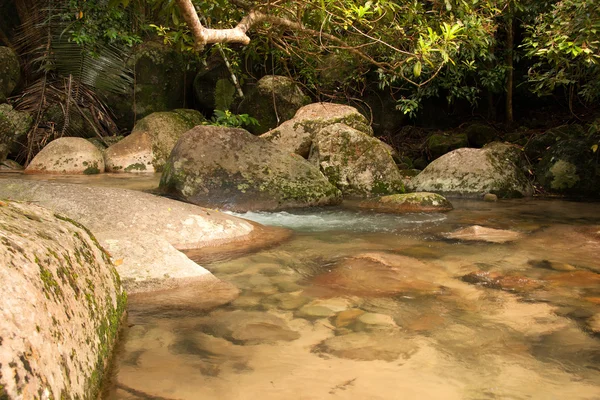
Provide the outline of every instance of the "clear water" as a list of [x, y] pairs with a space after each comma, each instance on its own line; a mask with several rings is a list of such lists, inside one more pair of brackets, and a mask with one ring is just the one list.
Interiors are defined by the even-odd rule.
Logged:
[[[275, 213], [249, 213], [242, 216], [261, 223], [291, 228], [296, 232], [291, 240], [269, 249], [239, 257], [237, 253], [205, 266], [218, 277], [239, 287], [240, 296], [230, 304], [202, 312], [187, 310], [151, 314], [140, 304], [129, 307], [129, 325], [118, 348], [111, 381], [104, 394], [105, 399], [537, 399], [600, 399], [600, 270], [600, 204], [536, 200], [493, 203], [455, 201], [455, 210], [446, 214], [416, 214], [400, 216], [331, 209]], [[512, 230], [522, 234], [518, 241], [502, 244], [446, 239], [444, 234], [473, 225]], [[485, 271], [498, 280], [486, 286], [461, 277]]]

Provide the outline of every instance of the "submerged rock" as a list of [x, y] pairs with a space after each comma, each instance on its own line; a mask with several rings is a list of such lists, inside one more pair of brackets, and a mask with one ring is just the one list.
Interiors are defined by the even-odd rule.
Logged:
[[436, 281], [438, 280], [440, 271], [432, 265], [410, 257], [399, 255], [383, 253], [365, 253], [342, 261], [333, 266], [331, 271], [315, 276], [311, 282], [316, 286], [329, 291], [346, 295], [355, 295], [367, 297], [384, 296], [384, 297], [402, 293], [423, 294], [437, 293], [440, 289], [440, 285]]
[[89, 175], [103, 173], [105, 169], [104, 158], [101, 151], [96, 148], [93, 144], [83, 138], [71, 137], [63, 137], [52, 141], [38, 153], [26, 168], [24, 172], [31, 173], [60, 174], [82, 174]]
[[350, 106], [332, 103], [314, 103], [305, 106], [299, 109], [291, 120], [285, 122], [278, 127], [260, 136], [270, 141], [286, 152], [297, 154], [308, 159], [313, 140], [318, 133], [324, 128], [332, 124], [340, 123], [348, 126], [366, 134], [372, 136], [373, 132], [367, 119], [355, 108]]
[[192, 203], [217, 208], [237, 211], [262, 210], [275, 210], [288, 208], [335, 204], [341, 200], [339, 190], [332, 186], [316, 167], [299, 157], [285, 152], [274, 145], [241, 129], [209, 126], [198, 126], [183, 135], [171, 153], [160, 182], [160, 188], [163, 192]]
[[443, 235], [447, 238], [468, 241], [483, 241], [493, 243], [505, 243], [517, 240], [522, 237], [521, 233], [513, 231], [483, 227], [484, 226], [475, 225], [470, 227], [465, 228], [449, 233]]
[[305, 96], [301, 89], [293, 79], [285, 76], [271, 75], [267, 75], [258, 80], [253, 90], [249, 92], [239, 106], [239, 114], [243, 113], [248, 114], [258, 120], [260, 126], [252, 126], [248, 127], [249, 131], [254, 134], [261, 134], [276, 127], [281, 123], [291, 119], [301, 107], [307, 104], [310, 100], [309, 96]]
[[169, 112], [159, 112], [153, 113], [142, 119], [136, 124], [130, 135], [105, 150], [106, 168], [110, 172], [152, 173], [156, 171], [161, 171], [171, 151], [182, 134], [206, 120], [199, 111], [182, 109]]
[[367, 200], [360, 202], [358, 206], [361, 208], [373, 210], [379, 212], [395, 213], [440, 212], [446, 212], [453, 209], [452, 204], [444, 197], [438, 194], [423, 192], [416, 192], [418, 193], [399, 194], [384, 196]]
[[266, 312], [235, 310], [237, 311], [217, 311], [212, 313], [199, 323], [198, 328], [204, 332], [217, 337], [222, 337], [234, 343], [253, 344], [274, 342], [275, 341], [291, 341], [299, 338], [301, 334], [290, 329], [284, 320], [276, 316]]
[[113, 348], [125, 306], [126, 299], [118, 275], [107, 254], [86, 228], [66, 217], [35, 205], [0, 201], [0, 258], [3, 264], [0, 273], [0, 397], [8, 399], [35, 398], [96, 398]]
[[482, 271], [478, 271], [466, 275], [462, 277], [462, 281], [469, 283], [489, 288], [518, 292], [526, 292], [544, 287], [545, 282], [523, 276], [515, 275], [503, 275], [496, 273]]
[[464, 148], [455, 150], [442, 156], [431, 163], [418, 175], [411, 180], [410, 184], [413, 191], [425, 191], [439, 193], [448, 196], [480, 197], [487, 193], [493, 193], [502, 198], [531, 196], [534, 190], [521, 169], [521, 161], [522, 155], [517, 147], [500, 143], [492, 143], [481, 149]]
[[330, 354], [342, 358], [363, 361], [382, 360], [390, 362], [396, 360], [400, 357], [407, 359], [411, 357], [418, 349], [418, 345], [413, 341], [404, 337], [398, 332], [384, 332], [354, 333], [332, 337], [322, 342], [313, 349], [313, 352]]
[[341, 190], [344, 195], [357, 196], [366, 196], [399, 193], [404, 192], [403, 178], [392, 157], [389, 146], [379, 140], [367, 134], [342, 123], [336, 123], [322, 128], [314, 134], [309, 158], [310, 162], [318, 166], [331, 183]]

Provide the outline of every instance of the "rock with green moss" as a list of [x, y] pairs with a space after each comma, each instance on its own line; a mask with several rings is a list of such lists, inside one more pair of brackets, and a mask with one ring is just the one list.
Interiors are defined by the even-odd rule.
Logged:
[[320, 130], [330, 125], [341, 123], [351, 127], [372, 137], [373, 132], [367, 119], [355, 108], [350, 106], [332, 103], [313, 103], [300, 108], [292, 119], [285, 122], [278, 127], [260, 136], [272, 142], [285, 151], [297, 154], [305, 158], [308, 158], [313, 140]]
[[92, 399], [98, 397], [126, 306], [126, 296], [122, 289], [119, 277], [108, 255], [88, 230], [78, 223], [44, 208], [26, 203], [0, 202], [0, 256], [2, 263], [0, 270], [0, 309], [2, 313], [0, 320], [0, 396], [4, 399]]
[[434, 160], [451, 151], [459, 148], [468, 147], [468, 141], [466, 133], [433, 133], [427, 140], [426, 145], [430, 160]]
[[334, 204], [340, 201], [341, 193], [320, 173], [319, 169], [300, 157], [282, 150], [275, 145], [251, 134], [243, 129], [209, 126], [199, 126], [182, 135], [166, 163], [159, 187], [163, 192], [195, 204], [216, 208], [239, 211], [258, 210], [275, 210], [289, 208]]
[[102, 153], [96, 146], [85, 139], [73, 137], [63, 137], [52, 141], [38, 153], [25, 169], [25, 173], [50, 174], [80, 174], [91, 175], [105, 172], [105, 165]]
[[493, 142], [497, 137], [497, 133], [495, 129], [487, 125], [477, 123], [469, 126], [465, 129], [465, 133], [467, 136], [469, 145], [472, 147], [480, 148], [489, 143]]
[[567, 125], [551, 129], [541, 134], [533, 136], [526, 148], [526, 152], [530, 159], [537, 162], [534, 168], [537, 180], [545, 191], [562, 195], [577, 196], [589, 196], [596, 197], [600, 196], [600, 165], [598, 161], [598, 152], [597, 148], [600, 144], [600, 133], [590, 129], [588, 130], [579, 125]]
[[128, 64], [135, 72], [135, 84], [124, 94], [106, 93], [101, 93], [107, 97], [107, 102], [115, 116], [115, 120], [120, 128], [131, 129], [136, 121], [154, 112], [166, 111], [185, 106], [186, 94], [192, 90], [192, 82], [193, 76], [189, 76], [188, 67], [191, 60], [190, 56], [182, 53], [173, 47], [159, 42], [145, 41], [142, 45], [136, 46], [135, 51], [131, 54]]
[[420, 192], [415, 193], [398, 194], [379, 197], [363, 201], [358, 204], [359, 208], [373, 210], [379, 212], [394, 213], [445, 212], [452, 210], [454, 206], [444, 197], [436, 193]]
[[345, 196], [366, 196], [391, 194], [404, 192], [403, 178], [392, 157], [389, 146], [379, 140], [360, 131], [341, 123], [337, 123], [325, 127], [316, 134], [313, 140], [309, 161], [320, 168], [323, 173], [333, 185], [340, 189]]
[[0, 103], [4, 103], [11, 94], [20, 80], [21, 74], [19, 59], [14, 51], [8, 47], [0, 46]]
[[10, 104], [0, 104], [0, 161], [4, 161], [7, 157], [15, 143], [24, 137], [32, 125], [33, 120], [30, 114], [26, 112], [14, 110]]
[[531, 196], [533, 191], [532, 187], [525, 175], [521, 166], [522, 154], [517, 146], [494, 142], [481, 149], [465, 148], [458, 149], [446, 154], [430, 163], [422, 172], [410, 181], [411, 190], [419, 192], [424, 191], [438, 193], [450, 196], [460, 196], [478, 198], [482, 197], [485, 193], [492, 193], [501, 198], [507, 198]]
[[239, 106], [239, 114], [247, 114], [257, 119], [260, 125], [247, 127], [249, 131], [254, 134], [262, 134], [276, 127], [281, 123], [291, 119], [301, 107], [309, 103], [310, 99], [305, 95], [295, 81], [290, 78], [284, 76], [268, 75], [259, 80], [253, 90], [251, 90]]
[[151, 173], [161, 171], [172, 149], [181, 135], [195, 126], [200, 124], [205, 120], [201, 113], [195, 110], [178, 109], [171, 112], [157, 112], [149, 115], [138, 122], [129, 136], [106, 149], [104, 153], [106, 162], [107, 171], [114, 172]]
[[231, 74], [220, 56], [209, 56], [205, 67], [198, 71], [193, 81], [193, 89], [195, 97], [195, 103], [199, 108], [207, 111], [211, 111], [215, 109], [225, 110], [230, 108], [235, 99], [236, 89], [230, 78]]

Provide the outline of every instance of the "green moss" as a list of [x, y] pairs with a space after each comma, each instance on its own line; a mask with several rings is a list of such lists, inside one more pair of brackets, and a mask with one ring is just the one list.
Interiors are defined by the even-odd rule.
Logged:
[[88, 166], [83, 172], [84, 175], [93, 175], [98, 174], [101, 172], [96, 161], [94, 163]]
[[127, 166], [124, 170], [125, 172], [138, 171], [144, 171], [147, 169], [145, 164], [141, 163], [137, 163]]

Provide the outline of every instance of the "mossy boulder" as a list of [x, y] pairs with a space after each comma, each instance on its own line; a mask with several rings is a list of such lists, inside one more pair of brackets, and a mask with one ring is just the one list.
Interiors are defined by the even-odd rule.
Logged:
[[323, 128], [314, 136], [309, 161], [318, 167], [334, 186], [341, 190], [345, 196], [366, 196], [399, 193], [404, 192], [404, 186], [402, 177], [392, 157], [389, 146], [379, 140], [360, 131], [341, 123], [337, 123]]
[[10, 104], [0, 104], [0, 161], [4, 161], [15, 144], [26, 135], [32, 124], [33, 120], [30, 114], [26, 112], [14, 110]]
[[398, 194], [379, 197], [363, 201], [358, 204], [359, 208], [373, 210], [379, 212], [393, 213], [446, 212], [453, 209], [452, 204], [444, 197], [436, 193], [420, 192], [415, 193]]
[[467, 137], [470, 147], [480, 148], [489, 143], [493, 142], [498, 137], [496, 130], [490, 126], [477, 123], [469, 126], [465, 129], [465, 133]]
[[534, 136], [526, 148], [526, 152], [531, 160], [536, 163], [534, 170], [538, 181], [545, 191], [558, 194], [574, 196], [600, 196], [600, 165], [598, 161], [598, 151], [596, 146], [600, 145], [600, 132], [588, 131], [579, 125], [566, 125], [551, 129], [540, 135]]
[[19, 60], [15, 52], [9, 47], [0, 46], [0, 103], [4, 103], [7, 97], [9, 97], [19, 82], [21, 76], [21, 72]]
[[466, 133], [440, 133], [433, 133], [427, 140], [426, 145], [430, 160], [433, 160], [451, 151], [459, 148], [468, 147], [468, 139]]
[[152, 173], [156, 171], [161, 171], [172, 149], [181, 135], [195, 126], [205, 121], [201, 113], [195, 110], [178, 109], [171, 112], [156, 112], [140, 120], [135, 126], [130, 135], [106, 149], [104, 153], [107, 171], [112, 172]]
[[517, 146], [494, 142], [481, 149], [465, 148], [458, 149], [446, 154], [430, 163], [422, 172], [411, 180], [410, 185], [412, 190], [418, 192], [422, 191], [440, 193], [444, 195], [480, 198], [486, 193], [492, 193], [504, 198], [531, 196], [533, 191], [531, 186], [522, 169], [522, 155], [520, 150]]
[[135, 83], [128, 92], [123, 94], [103, 93], [106, 97], [109, 105], [115, 116], [115, 120], [120, 128], [131, 129], [138, 120], [154, 112], [166, 111], [182, 107], [186, 104], [186, 93], [192, 90], [192, 77], [187, 76], [190, 59], [172, 46], [165, 45], [160, 42], [147, 41], [142, 45], [137, 47], [130, 57], [129, 65], [135, 72]]
[[366, 134], [372, 136], [373, 132], [367, 119], [356, 108], [346, 105], [331, 103], [313, 103], [300, 108], [292, 119], [285, 122], [278, 127], [260, 136], [277, 145], [282, 149], [288, 152], [297, 154], [305, 158], [308, 158], [313, 139], [323, 128], [337, 123], [341, 123], [353, 128]]
[[0, 256], [2, 263], [0, 270], [0, 309], [2, 313], [0, 320], [0, 397], [4, 399], [90, 399], [97, 398], [116, 339], [125, 309], [126, 297], [121, 287], [120, 279], [108, 255], [88, 230], [77, 222], [36, 205], [1, 201], [0, 206]]
[[236, 88], [230, 78], [231, 73], [223, 62], [220, 56], [216, 57], [210, 57], [207, 61], [207, 65], [198, 72], [193, 81], [193, 88], [195, 100], [195, 104], [204, 111], [210, 112], [216, 109], [225, 110], [230, 109], [236, 97]]
[[192, 203], [209, 207], [239, 211], [258, 210], [275, 210], [289, 208], [334, 204], [340, 201], [341, 193], [320, 173], [319, 169], [301, 158], [280, 149], [275, 145], [251, 134], [243, 129], [209, 126], [198, 126], [183, 134], [173, 150], [165, 166], [159, 187], [163, 192]]
[[276, 127], [281, 123], [291, 119], [301, 107], [309, 103], [310, 99], [305, 95], [293, 79], [284, 76], [268, 75], [259, 80], [253, 90], [251, 90], [239, 106], [239, 113], [247, 114], [257, 119], [260, 125], [248, 127], [248, 130], [254, 134], [262, 134]]
[[84, 174], [89, 175], [101, 173], [105, 172], [105, 165], [102, 153], [97, 147], [85, 139], [72, 137], [64, 137], [52, 141], [38, 153], [30, 163], [25, 170], [26, 173], [51, 174]]

